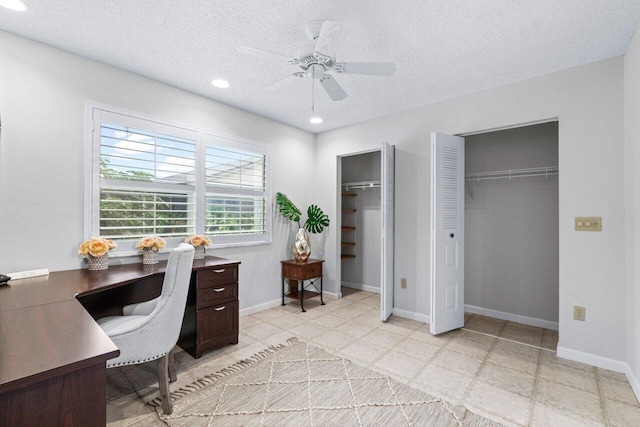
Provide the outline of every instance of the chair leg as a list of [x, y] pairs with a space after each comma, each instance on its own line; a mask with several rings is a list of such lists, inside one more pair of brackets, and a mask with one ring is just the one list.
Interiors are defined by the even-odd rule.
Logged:
[[170, 395], [169, 380], [168, 372], [169, 368], [169, 358], [168, 354], [158, 360], [158, 380], [159, 384], [160, 394], [161, 403], [163, 411], [166, 415], [170, 415], [172, 412], [172, 404]]
[[169, 381], [174, 383], [177, 379], [177, 374], [175, 369], [174, 360], [174, 347], [168, 354], [168, 365]]

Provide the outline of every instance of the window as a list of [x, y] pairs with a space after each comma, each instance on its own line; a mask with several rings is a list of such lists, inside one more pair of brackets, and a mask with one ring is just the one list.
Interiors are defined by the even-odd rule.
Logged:
[[87, 195], [85, 237], [99, 236], [114, 239], [118, 244], [115, 254], [130, 254], [135, 252], [135, 244], [143, 236], [156, 235], [167, 239], [169, 247], [174, 247], [189, 234], [207, 234], [215, 247], [271, 243], [270, 229], [269, 148], [262, 144], [163, 122], [115, 112], [89, 105], [91, 136], [88, 140]]

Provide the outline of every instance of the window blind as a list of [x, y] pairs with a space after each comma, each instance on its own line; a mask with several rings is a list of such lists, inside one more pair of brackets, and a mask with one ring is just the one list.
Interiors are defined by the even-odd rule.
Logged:
[[[131, 118], [122, 117], [117, 124], [111, 121], [100, 120], [100, 154], [99, 235], [117, 240], [130, 240], [152, 235], [166, 237], [182, 236], [195, 233], [196, 217], [195, 189], [196, 173], [196, 140], [150, 130], [155, 125], [148, 123], [149, 128], [138, 127]], [[171, 128], [163, 124], [163, 130], [171, 132]], [[182, 130], [176, 129], [176, 134]]]
[[219, 145], [214, 143], [206, 144], [206, 197], [205, 206], [206, 210], [205, 227], [206, 233], [215, 236], [242, 235], [262, 235], [267, 233], [267, 211], [266, 207], [267, 189], [267, 177], [266, 158], [265, 154], [239, 149], [234, 149]]
[[269, 145], [199, 129], [172, 122], [88, 104], [88, 125], [91, 130], [86, 158], [92, 166], [86, 168], [87, 192], [85, 237], [102, 236], [117, 240], [116, 254], [136, 254], [135, 244], [141, 237], [156, 235], [167, 239], [167, 248], [173, 247], [190, 234], [208, 234], [214, 247], [271, 243], [271, 219], [269, 155]]

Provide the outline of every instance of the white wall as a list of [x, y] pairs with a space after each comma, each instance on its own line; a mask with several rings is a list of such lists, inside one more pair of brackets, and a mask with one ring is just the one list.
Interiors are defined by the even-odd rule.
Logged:
[[[0, 145], [0, 273], [46, 267], [53, 271], [81, 267], [81, 260], [76, 251], [83, 238], [83, 168], [84, 102], [89, 100], [179, 122], [272, 144], [273, 190], [285, 193], [299, 205], [309, 206], [312, 197], [308, 181], [290, 178], [307, 175], [313, 166], [314, 135], [186, 92], [146, 78], [0, 31], [0, 110], [2, 114], [2, 131]], [[212, 251], [216, 255], [240, 260], [240, 307], [244, 308], [278, 299], [280, 295], [280, 260], [291, 258], [290, 245], [293, 238], [294, 225], [274, 212], [273, 244]], [[111, 262], [140, 261], [115, 259]]]
[[640, 112], [640, 25], [635, 33], [625, 56], [624, 65], [624, 117], [625, 139], [625, 177], [626, 219], [625, 223], [626, 231], [626, 283], [627, 343], [627, 360], [631, 370], [627, 374], [637, 396], [640, 400], [640, 263], [637, 258], [640, 253], [640, 227], [636, 226], [636, 221], [640, 216], [640, 186], [637, 181], [640, 177]]
[[[528, 323], [557, 329], [559, 287], [558, 228], [558, 176], [539, 176], [465, 182], [465, 304], [500, 312], [504, 315], [526, 316]], [[556, 122], [552, 122], [465, 137], [465, 173], [482, 172], [558, 165], [558, 127]]]
[[[468, 133], [557, 117], [559, 121], [559, 222], [560, 261], [559, 346], [583, 354], [600, 356], [599, 364], [626, 360], [626, 347], [624, 265], [624, 156], [622, 71], [624, 58], [620, 57], [521, 82], [320, 134], [317, 138], [315, 176], [323, 185], [317, 189], [317, 202], [330, 207], [329, 216], [334, 215], [337, 202], [336, 155], [378, 148], [381, 141], [388, 141], [396, 146], [395, 284], [394, 289], [394, 306], [400, 309], [424, 315], [429, 315], [429, 268], [430, 132], [435, 130], [453, 134]], [[574, 216], [603, 216], [602, 233], [579, 233], [572, 230]], [[325, 270], [327, 289], [335, 289], [336, 257], [328, 257]], [[575, 303], [587, 307], [587, 320], [583, 322], [572, 321], [572, 307]], [[338, 236], [337, 230], [330, 230], [326, 248], [335, 247]], [[399, 289], [399, 277], [408, 278], [408, 289]]]

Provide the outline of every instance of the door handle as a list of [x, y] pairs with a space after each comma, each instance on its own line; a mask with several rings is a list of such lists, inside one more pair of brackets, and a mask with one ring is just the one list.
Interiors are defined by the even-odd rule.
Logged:
[[225, 287], [221, 287], [223, 288], [217, 288], [213, 290], [216, 292], [221, 292], [225, 290]]
[[215, 273], [222, 273], [226, 270], [224, 269], [220, 269], [218, 270], [214, 270]]
[[225, 309], [227, 307], [225, 306], [221, 306], [223, 307], [219, 307], [215, 308], [215, 311], [221, 311]]
[[455, 237], [454, 233], [451, 233], [450, 236], [450, 238], [454, 238]]

